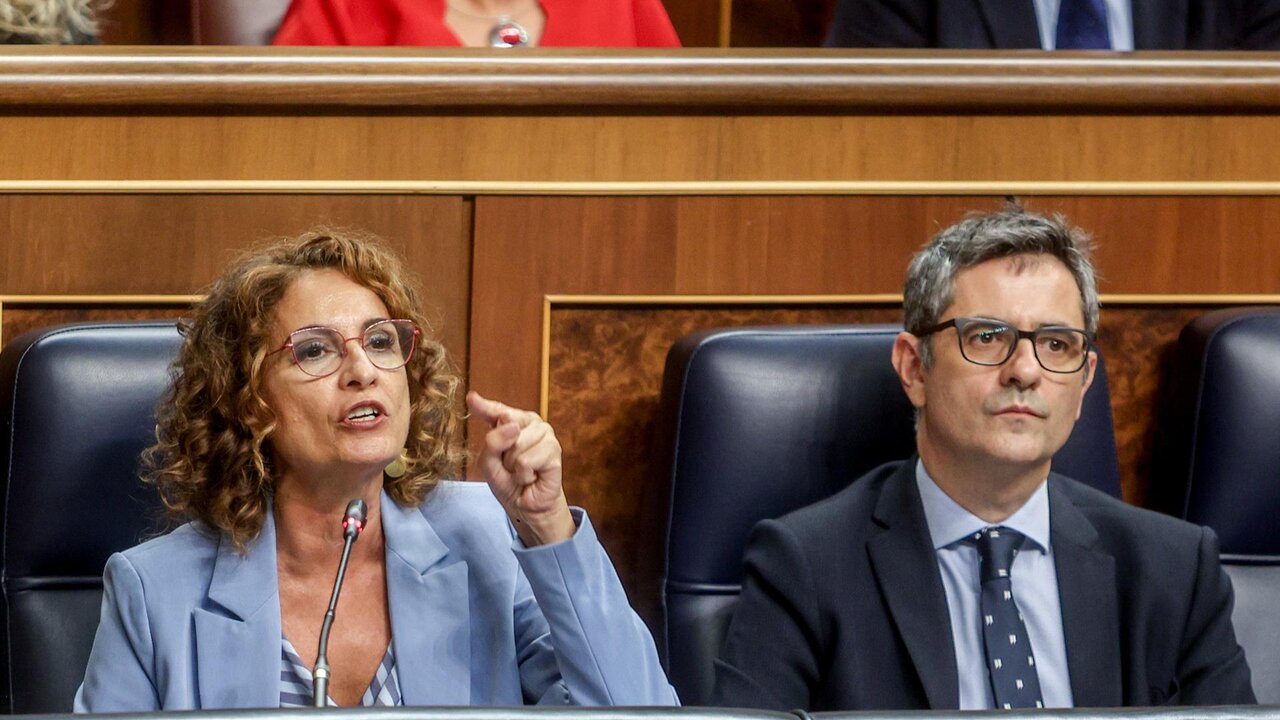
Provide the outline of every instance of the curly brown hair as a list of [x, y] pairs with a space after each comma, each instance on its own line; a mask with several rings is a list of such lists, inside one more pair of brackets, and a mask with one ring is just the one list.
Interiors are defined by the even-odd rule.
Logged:
[[[279, 240], [241, 256], [211, 288], [190, 319], [180, 325], [185, 340], [171, 370], [173, 383], [157, 411], [156, 443], [143, 453], [143, 478], [157, 488], [171, 521], [197, 521], [226, 533], [240, 552], [261, 532], [274, 486], [270, 441], [277, 422], [262, 393], [264, 359], [269, 351], [269, 330], [276, 305], [299, 274], [312, 269], [335, 269], [376, 293], [394, 318], [406, 318], [427, 329], [418, 294], [398, 257], [375, 236], [356, 232], [316, 229], [296, 238]], [[406, 368], [410, 392], [411, 420], [403, 458], [408, 470], [401, 478], [386, 477], [384, 488], [399, 505], [418, 506], [441, 478], [457, 471], [465, 455], [457, 438], [463, 422], [456, 395], [461, 381], [452, 368], [440, 343], [424, 335]]]

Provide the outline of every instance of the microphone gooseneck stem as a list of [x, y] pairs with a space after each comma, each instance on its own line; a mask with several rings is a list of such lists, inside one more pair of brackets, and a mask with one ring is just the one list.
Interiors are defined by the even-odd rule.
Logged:
[[327, 702], [330, 668], [327, 658], [327, 644], [347, 566], [351, 550], [358, 532], [347, 532], [331, 598], [321, 628], [316, 662], [313, 672], [313, 706], [318, 707], [327, 707]]

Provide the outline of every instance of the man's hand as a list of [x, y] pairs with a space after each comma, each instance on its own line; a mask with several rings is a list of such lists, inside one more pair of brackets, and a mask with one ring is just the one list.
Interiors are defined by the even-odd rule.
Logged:
[[576, 530], [562, 487], [562, 450], [551, 426], [535, 413], [509, 407], [472, 391], [465, 398], [472, 414], [489, 425], [479, 463], [484, 478], [512, 521], [522, 541], [529, 547], [557, 542], [572, 537]]

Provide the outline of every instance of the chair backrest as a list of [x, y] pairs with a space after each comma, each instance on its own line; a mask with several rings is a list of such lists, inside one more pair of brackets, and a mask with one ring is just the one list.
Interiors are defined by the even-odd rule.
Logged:
[[1157, 438], [1151, 495], [1159, 509], [1213, 529], [1220, 539], [1223, 563], [1232, 579], [1236, 595], [1233, 623], [1252, 670], [1255, 693], [1263, 703], [1280, 704], [1280, 623], [1275, 622], [1280, 602], [1280, 535], [1273, 524], [1280, 513], [1280, 308], [1237, 308], [1205, 314], [1186, 325], [1179, 338]]
[[0, 712], [21, 713], [69, 712], [84, 670], [99, 619], [103, 568], [110, 553], [132, 546], [156, 526], [160, 508], [154, 492], [139, 483], [139, 452], [154, 440], [154, 409], [169, 381], [168, 367], [181, 341], [173, 322], [71, 325], [25, 333], [7, 344], [0, 356], [0, 454], [4, 469], [0, 509], [3, 521], [0, 575]]
[[[913, 410], [890, 363], [891, 346], [900, 326], [795, 326], [711, 330], [680, 338], [667, 356], [659, 424], [669, 455], [670, 504], [663, 588], [664, 617], [659, 642], [670, 676], [685, 704], [700, 704], [709, 700], [715, 659], [740, 589], [742, 557], [750, 530], [759, 520], [778, 516], [831, 495], [867, 471], [885, 462], [904, 459], [914, 452]], [[1099, 361], [1098, 374], [1070, 440], [1054, 459], [1054, 469], [1118, 496], [1121, 488], [1105, 370]]]
[[269, 45], [277, 31], [290, 4], [290, 0], [191, 0], [191, 20], [194, 45]]

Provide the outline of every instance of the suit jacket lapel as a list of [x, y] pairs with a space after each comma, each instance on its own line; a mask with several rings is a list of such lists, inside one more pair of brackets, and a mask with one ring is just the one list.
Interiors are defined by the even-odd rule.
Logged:
[[1058, 581], [1070, 681], [1075, 707], [1121, 706], [1123, 698], [1120, 635], [1114, 558], [1097, 547], [1098, 536], [1094, 527], [1065, 494], [1060, 476], [1050, 475], [1049, 486], [1051, 537]]
[[1186, 49], [1188, 30], [1188, 0], [1132, 0], [1132, 10], [1134, 46], [1138, 50], [1179, 50]]
[[251, 545], [247, 555], [240, 556], [225, 537], [221, 537], [208, 593], [209, 607], [192, 610], [195, 633], [199, 707], [252, 708], [279, 707], [281, 628], [273, 516], [268, 512], [262, 533]]
[[956, 709], [959, 701], [958, 679], [952, 635], [944, 588], [915, 481], [916, 459], [907, 461], [886, 481], [875, 510], [875, 520], [886, 529], [870, 541], [869, 550], [873, 568], [896, 626], [906, 646], [921, 680], [931, 709]]
[[382, 501], [382, 515], [386, 544], [388, 599], [398, 674], [405, 705], [467, 705], [471, 703], [470, 667], [471, 663], [468, 568], [466, 563], [450, 555], [449, 550], [418, 509], [398, 507], [384, 493]]
[[976, 0], [982, 15], [994, 49], [1041, 49], [1041, 44], [1037, 20], [1033, 3], [1028, 0], [1013, 2], [1006, 0]]

